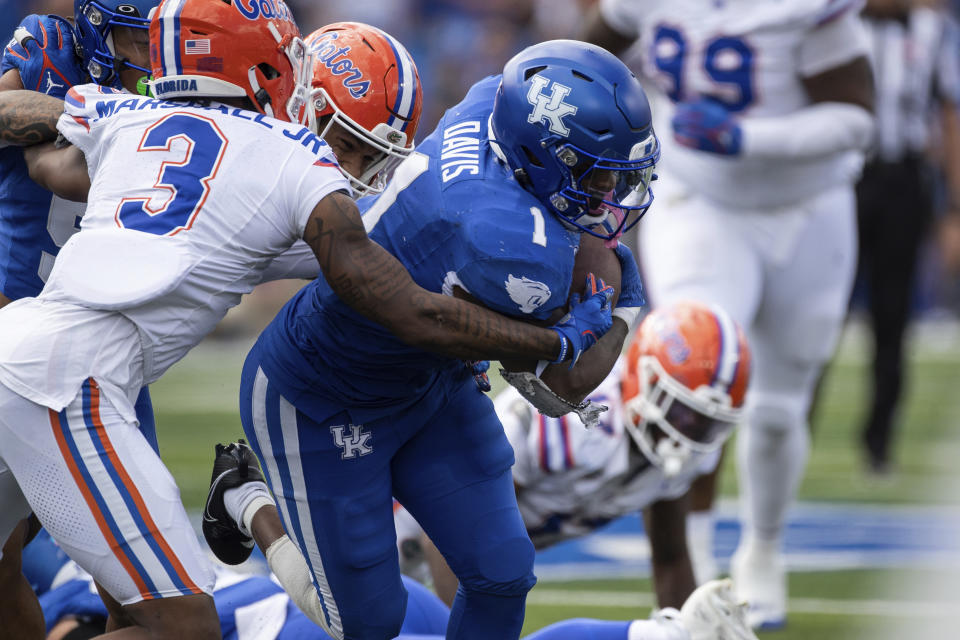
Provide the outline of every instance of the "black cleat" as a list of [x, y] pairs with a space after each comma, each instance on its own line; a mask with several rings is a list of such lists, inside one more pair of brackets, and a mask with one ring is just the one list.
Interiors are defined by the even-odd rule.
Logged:
[[216, 453], [211, 482], [202, 519], [202, 530], [206, 541], [216, 557], [225, 564], [236, 565], [245, 561], [250, 555], [255, 545], [254, 540], [241, 532], [238, 525], [228, 514], [225, 506], [224, 497], [226, 490], [238, 487], [249, 482], [263, 482], [264, 478], [260, 470], [255, 454], [242, 438], [239, 441], [228, 445], [217, 444], [215, 448]]

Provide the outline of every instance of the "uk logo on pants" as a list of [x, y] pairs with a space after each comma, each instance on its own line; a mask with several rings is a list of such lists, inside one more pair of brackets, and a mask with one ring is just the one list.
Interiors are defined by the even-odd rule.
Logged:
[[369, 442], [372, 436], [370, 432], [363, 429], [363, 425], [355, 425], [349, 425], [350, 433], [346, 438], [344, 433], [346, 428], [344, 425], [331, 426], [330, 431], [333, 436], [334, 442], [342, 451], [341, 459], [352, 459], [372, 453], [373, 449]]

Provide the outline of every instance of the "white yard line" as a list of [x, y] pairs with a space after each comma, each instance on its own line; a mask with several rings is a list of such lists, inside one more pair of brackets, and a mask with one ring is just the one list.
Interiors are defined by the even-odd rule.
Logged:
[[[793, 613], [848, 616], [852, 615], [876, 617], [911, 618], [922, 618], [946, 616], [951, 615], [953, 606], [949, 603], [919, 602], [907, 603], [902, 601], [804, 598], [791, 598], [788, 603], [788, 612]], [[639, 592], [605, 591], [576, 591], [547, 588], [536, 588], [527, 596], [527, 603], [542, 606], [585, 606], [623, 608], [652, 608], [655, 604], [653, 593]]]

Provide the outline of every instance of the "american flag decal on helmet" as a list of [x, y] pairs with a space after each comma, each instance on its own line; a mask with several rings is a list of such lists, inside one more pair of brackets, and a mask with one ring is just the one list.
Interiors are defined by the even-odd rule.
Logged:
[[186, 55], [207, 55], [211, 53], [210, 39], [197, 39], [195, 40], [185, 40], [184, 45], [184, 51]]

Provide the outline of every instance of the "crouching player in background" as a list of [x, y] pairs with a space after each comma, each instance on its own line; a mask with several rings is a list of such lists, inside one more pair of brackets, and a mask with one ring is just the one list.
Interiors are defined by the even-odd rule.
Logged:
[[[40, 601], [46, 621], [46, 640], [87, 640], [104, 634], [107, 612], [90, 575], [69, 559], [44, 530], [35, 538], [24, 552], [24, 572]], [[220, 567], [213, 595], [224, 640], [331, 640], [329, 636], [303, 614], [271, 576], [239, 573]], [[562, 621], [528, 636], [527, 640], [582, 640], [588, 631], [597, 640], [705, 640], [717, 637], [716, 627], [710, 626], [712, 601], [717, 597], [735, 613], [743, 608], [731, 602], [729, 583], [716, 581], [703, 587], [690, 598], [682, 611], [664, 610], [658, 613], [654, 621], [628, 621], [572, 620]], [[412, 579], [404, 577], [404, 584], [409, 593], [409, 601], [399, 640], [442, 640], [450, 610], [429, 590]], [[741, 640], [752, 636], [732, 636], [730, 640]]]
[[[654, 586], [660, 607], [679, 607], [696, 588], [686, 543], [685, 522], [688, 507], [684, 496], [695, 477], [713, 468], [720, 450], [740, 417], [750, 373], [750, 350], [743, 333], [724, 311], [697, 303], [685, 302], [652, 311], [640, 325], [625, 360], [621, 360], [590, 398], [609, 407], [598, 428], [586, 429], [574, 413], [560, 418], [544, 417], [510, 387], [496, 398], [495, 406], [517, 458], [512, 470], [519, 505], [527, 531], [538, 550], [564, 540], [587, 535], [620, 516], [642, 510], [651, 547]], [[436, 590], [442, 599], [450, 603], [458, 584], [428, 540], [425, 544]], [[420, 532], [410, 531], [409, 518], [401, 508], [397, 511], [398, 541], [401, 547]]]

